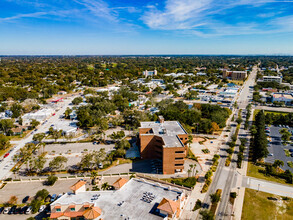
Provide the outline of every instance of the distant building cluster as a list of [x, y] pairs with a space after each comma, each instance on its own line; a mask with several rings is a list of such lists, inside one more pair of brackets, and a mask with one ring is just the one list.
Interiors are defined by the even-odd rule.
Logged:
[[223, 79], [230, 78], [232, 80], [245, 80], [247, 77], [247, 71], [233, 71], [223, 70]]

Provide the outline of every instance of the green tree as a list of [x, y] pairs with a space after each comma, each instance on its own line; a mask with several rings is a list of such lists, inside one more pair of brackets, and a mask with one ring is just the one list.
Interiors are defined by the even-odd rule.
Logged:
[[40, 123], [40, 122], [34, 119], [32, 119], [30, 123], [30, 124], [32, 128], [33, 129], [37, 127]]
[[82, 97], [77, 97], [73, 99], [72, 103], [73, 105], [77, 105], [81, 103], [83, 101]]
[[214, 220], [214, 214], [209, 210], [203, 209], [205, 210], [202, 210], [199, 212], [202, 217], [202, 220]]
[[7, 133], [10, 129], [14, 127], [14, 120], [10, 119], [3, 119], [1, 120], [0, 121], [0, 130], [4, 132], [4, 134], [8, 134]]
[[284, 162], [280, 160], [275, 160], [273, 164], [273, 167], [278, 168], [281, 166], [284, 166]]
[[45, 184], [51, 186], [55, 184], [55, 183], [58, 179], [59, 178], [53, 175], [50, 176], [49, 175], [45, 183]]
[[6, 135], [0, 134], [0, 150], [4, 150], [8, 148], [10, 144], [9, 139]]
[[67, 107], [67, 108], [64, 113], [66, 119], [69, 119], [70, 118], [70, 114], [71, 114], [73, 110]]
[[33, 141], [40, 143], [41, 143], [44, 138], [45, 138], [46, 134], [44, 133], [36, 133], [38, 134], [34, 134], [33, 137]]
[[58, 169], [60, 170], [64, 168], [64, 163], [67, 163], [68, 159], [66, 157], [62, 156], [56, 156], [58, 157], [54, 157], [53, 160], [51, 160], [49, 164], [49, 168], [52, 170], [56, 170]]
[[48, 190], [44, 189], [41, 189], [43, 190], [39, 190], [36, 194], [35, 197], [36, 199], [45, 200], [49, 194]]
[[291, 134], [288, 130], [289, 129], [284, 128], [280, 130], [280, 134], [282, 135], [281, 138], [285, 146], [286, 145], [287, 145], [290, 140]]
[[11, 106], [10, 111], [12, 112], [12, 116], [10, 117], [15, 118], [21, 117], [20, 116], [22, 113], [23, 109], [21, 105], [17, 103], [15, 103]]

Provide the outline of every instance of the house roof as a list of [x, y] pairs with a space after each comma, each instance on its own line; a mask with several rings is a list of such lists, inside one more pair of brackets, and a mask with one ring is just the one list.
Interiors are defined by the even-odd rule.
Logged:
[[64, 215], [63, 214], [62, 212], [52, 212], [50, 215], [50, 216], [51, 219], [55, 219], [60, 217]]
[[120, 189], [124, 184], [128, 182], [128, 180], [124, 178], [119, 178], [118, 180], [113, 183], [113, 185], [115, 188], [119, 188]]
[[23, 127], [15, 127], [17, 128], [12, 128], [11, 131], [15, 133], [19, 133], [23, 131]]
[[83, 216], [87, 219], [95, 219], [101, 215], [102, 211], [99, 207], [92, 207], [90, 208], [85, 211], [84, 210]]
[[161, 202], [160, 203], [157, 208], [168, 213], [173, 215], [174, 213], [180, 209], [180, 204], [177, 202], [169, 199], [163, 198]]
[[75, 191], [82, 187], [82, 186], [86, 184], [86, 181], [80, 180], [69, 188], [74, 191]]
[[82, 212], [78, 211], [80, 212], [73, 211], [75, 212], [69, 211], [68, 212], [64, 212], [63, 214], [64, 216], [73, 218], [76, 217], [82, 217], [84, 212], [80, 211]]

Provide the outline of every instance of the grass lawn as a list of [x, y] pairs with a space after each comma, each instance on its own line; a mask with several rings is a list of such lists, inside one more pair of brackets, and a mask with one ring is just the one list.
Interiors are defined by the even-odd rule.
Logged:
[[267, 176], [260, 172], [258, 172], [266, 169], [263, 167], [254, 165], [252, 162], [248, 162], [247, 176], [256, 177], [254, 178], [264, 179], [264, 180], [276, 182], [289, 185], [292, 186], [292, 184], [289, 184], [283, 179], [271, 176]]
[[196, 184], [196, 180], [197, 181], [195, 177], [190, 177], [186, 178], [174, 178], [162, 179], [165, 180], [168, 182], [173, 183], [179, 185], [180, 185], [191, 188], [192, 187]]
[[[266, 111], [265, 109], [264, 113], [266, 114], [271, 113], [278, 115], [282, 114], [280, 115], [286, 115], [289, 113], [283, 112], [270, 111]], [[253, 113], [253, 122], [255, 119], [255, 117], [258, 112], [260, 112], [260, 110], [259, 109], [255, 109]]]
[[287, 164], [289, 167], [293, 168], [293, 162], [292, 161], [288, 161]]
[[[286, 220], [293, 219], [293, 198], [287, 200], [279, 196], [267, 193], [262, 192], [258, 192], [255, 190], [249, 189], [245, 189], [245, 195], [242, 213], [242, 220], [260, 220], [279, 219]], [[277, 200], [268, 199], [268, 197], [276, 198]]]
[[288, 149], [284, 149], [285, 153], [286, 156], [289, 157], [290, 157], [290, 153]]

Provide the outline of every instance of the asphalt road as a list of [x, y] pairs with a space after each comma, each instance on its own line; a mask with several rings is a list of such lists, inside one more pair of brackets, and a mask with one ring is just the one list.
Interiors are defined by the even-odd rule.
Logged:
[[29, 134], [24, 138], [17, 142], [16, 141], [16, 146], [13, 148], [8, 157], [4, 158], [2, 162], [0, 164], [0, 180], [8, 178], [11, 174], [10, 170], [15, 164], [15, 162], [13, 162], [13, 158], [15, 154], [16, 154], [18, 150], [25, 146], [26, 143], [28, 143], [32, 142], [33, 135], [36, 133], [43, 133], [49, 130], [50, 125], [56, 123], [59, 119], [60, 121], [59, 117], [64, 114], [65, 111], [68, 106], [77, 95], [76, 96], [72, 96], [66, 99], [62, 102], [62, 107], [56, 112], [54, 116], [51, 116], [45, 124], [40, 124], [42, 125], [38, 126], [38, 131], [34, 133], [32, 132]]
[[[231, 190], [235, 186], [238, 176], [239, 176], [236, 171], [237, 165], [236, 163], [237, 159], [238, 146], [235, 147], [235, 151], [232, 156], [232, 160], [227, 172], [227, 168], [223, 166], [219, 166], [216, 172], [222, 173], [225, 169], [228, 174], [225, 179], [223, 188], [221, 200], [218, 205], [218, 209], [216, 213], [216, 219], [229, 219], [232, 213], [232, 208], [228, 207], [229, 202], [229, 198]], [[257, 67], [255, 66], [252, 71], [248, 78], [244, 84], [238, 98], [238, 103], [239, 109], [245, 109], [248, 104], [253, 91], [250, 87], [254, 85], [257, 72]], [[239, 133], [239, 137], [245, 137], [248, 133], [248, 131], [244, 130], [243, 123], [242, 124]], [[212, 193], [214, 193], [217, 188], [222, 188], [218, 184], [219, 180], [214, 179], [212, 183], [216, 189], [213, 189]], [[221, 175], [221, 179], [226, 177]], [[209, 198], [210, 193], [206, 194]], [[239, 144], [239, 138], [236, 143]]]

